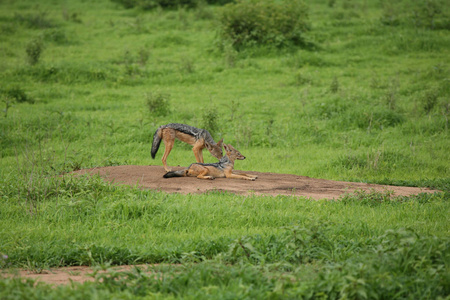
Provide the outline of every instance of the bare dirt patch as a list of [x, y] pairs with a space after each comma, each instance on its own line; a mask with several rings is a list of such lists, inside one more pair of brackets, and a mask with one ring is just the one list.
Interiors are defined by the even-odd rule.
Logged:
[[[390, 191], [396, 196], [408, 196], [423, 193], [433, 193], [439, 191], [425, 188], [392, 186], [318, 179], [302, 176], [286, 174], [251, 172], [244, 171], [249, 174], [258, 175], [258, 180], [250, 181], [235, 179], [218, 178], [214, 180], [202, 180], [195, 178], [163, 178], [164, 170], [162, 166], [140, 166], [126, 165], [95, 168], [76, 171], [75, 174], [98, 174], [106, 180], [115, 183], [168, 192], [185, 194], [194, 193], [204, 193], [210, 191], [226, 191], [241, 195], [290, 195], [315, 199], [337, 199], [343, 195], [357, 190], [385, 192]], [[67, 267], [48, 270], [38, 274], [23, 270], [17, 270], [14, 275], [9, 274], [5, 276], [17, 276], [34, 279], [51, 284], [68, 284], [72, 281], [77, 282], [94, 281], [93, 277], [89, 275], [94, 272], [92, 268], [81, 266], [77, 267]], [[129, 271], [133, 266], [120, 266], [114, 270]], [[173, 169], [182, 169], [178, 167]]]
[[[258, 175], [257, 181], [251, 181], [235, 179], [217, 178], [214, 180], [203, 180], [193, 177], [171, 178], [163, 178], [165, 172], [162, 166], [145, 166], [125, 165], [123, 166], [115, 166], [87, 169], [76, 171], [77, 174], [97, 174], [111, 182], [173, 193], [189, 194], [192, 193], [204, 193], [210, 191], [226, 191], [241, 195], [251, 195], [249, 194], [277, 196], [278, 195], [289, 195], [300, 196], [315, 199], [337, 199], [344, 194], [359, 190], [383, 192], [387, 190], [392, 191], [395, 196], [408, 196], [421, 193], [432, 193], [438, 191], [425, 188], [393, 186], [328, 180], [311, 178], [310, 177], [287, 174], [252, 172], [244, 171], [248, 174]], [[175, 170], [183, 169], [178, 166]], [[237, 174], [241, 171], [235, 171]]]
[[[55, 285], [70, 284], [71, 282], [76, 283], [93, 282], [95, 280], [93, 275], [95, 271], [94, 267], [82, 266], [73, 266], [69, 267], [53, 268], [43, 270], [38, 273], [29, 270], [19, 269], [13, 269], [4, 271], [0, 273], [0, 277], [30, 279], [48, 284]], [[118, 266], [109, 268], [106, 270], [99, 270], [98, 273], [123, 272], [131, 271], [135, 267], [139, 268], [143, 271], [146, 271], [146, 267], [142, 265], [138, 266], [125, 265], [123, 266]]]

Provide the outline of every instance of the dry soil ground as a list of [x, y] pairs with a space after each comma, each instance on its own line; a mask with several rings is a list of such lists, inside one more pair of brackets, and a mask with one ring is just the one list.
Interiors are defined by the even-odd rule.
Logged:
[[[226, 191], [242, 195], [254, 194], [259, 195], [268, 195], [272, 196], [281, 195], [288, 195], [301, 196], [314, 199], [336, 199], [344, 194], [357, 190], [373, 190], [381, 192], [387, 190], [391, 190], [397, 196], [407, 196], [424, 192], [435, 192], [424, 188], [392, 186], [360, 183], [336, 181], [321, 179], [316, 179], [308, 177], [288, 174], [266, 173], [244, 171], [249, 174], [258, 175], [257, 181], [251, 181], [235, 179], [217, 178], [214, 180], [201, 180], [194, 177], [172, 178], [167, 179], [162, 177], [165, 172], [162, 166], [139, 166], [125, 165], [123, 166], [116, 166], [87, 169], [77, 171], [78, 174], [97, 174], [109, 181], [116, 183], [142, 187], [142, 188], [159, 190], [171, 193], [180, 193], [184, 194], [193, 193], [202, 193], [210, 191]], [[174, 170], [179, 170], [179, 167], [175, 167]], [[241, 171], [235, 171], [237, 174]]]

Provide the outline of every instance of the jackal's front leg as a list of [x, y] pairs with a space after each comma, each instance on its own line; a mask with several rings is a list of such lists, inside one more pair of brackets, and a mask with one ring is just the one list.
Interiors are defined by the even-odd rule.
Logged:
[[200, 163], [204, 163], [202, 150], [204, 149], [199, 145], [194, 145], [193, 149], [194, 155], [196, 159], [196, 161]]
[[251, 178], [256, 179], [259, 177], [257, 175], [253, 175], [242, 173], [240, 173], [235, 175], [239, 175], [244, 176]]
[[244, 174], [235, 174], [231, 172], [227, 172], [225, 173], [226, 177], [227, 178], [240, 179], [249, 180], [253, 181], [256, 180], [257, 176], [255, 177], [250, 175]]

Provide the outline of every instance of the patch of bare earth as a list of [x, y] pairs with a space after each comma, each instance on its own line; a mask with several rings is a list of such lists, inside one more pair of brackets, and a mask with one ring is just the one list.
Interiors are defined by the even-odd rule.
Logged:
[[[216, 178], [215, 180], [203, 180], [193, 177], [163, 178], [165, 172], [162, 166], [141, 166], [126, 165], [120, 166], [101, 167], [76, 171], [75, 174], [97, 174], [111, 182], [173, 193], [189, 194], [190, 193], [204, 193], [210, 191], [226, 191], [241, 195], [268, 195], [272, 196], [281, 195], [289, 195], [305, 197], [315, 199], [337, 199], [344, 194], [359, 190], [383, 192], [387, 190], [392, 191], [395, 196], [408, 196], [421, 193], [432, 193], [438, 191], [425, 188], [393, 186], [328, 180], [311, 178], [310, 177], [287, 174], [252, 172], [245, 171], [247, 174], [258, 175], [258, 179], [254, 181], [241, 180], [237, 179]], [[175, 167], [174, 170], [180, 170], [180, 167]], [[237, 173], [241, 172], [236, 170]]]
[[[194, 177], [171, 178], [167, 179], [163, 178], [165, 172], [162, 166], [143, 166], [123, 165], [80, 170], [73, 173], [80, 174], [98, 174], [106, 180], [115, 183], [168, 192], [185, 194], [194, 193], [204, 193], [210, 191], [226, 191], [241, 195], [267, 195], [271, 196], [282, 195], [305, 197], [313, 199], [337, 199], [343, 195], [358, 190], [383, 192], [390, 191], [396, 196], [408, 196], [423, 193], [433, 193], [439, 191], [425, 188], [393, 186], [317, 179], [304, 176], [286, 174], [251, 172], [244, 172], [249, 174], [258, 175], [258, 179], [254, 181], [220, 178], [213, 180], [201, 180]], [[88, 275], [94, 272], [92, 268], [81, 266], [77, 267], [68, 267], [48, 270], [40, 274], [32, 273], [25, 270], [17, 270], [15, 275], [4, 273], [8, 276], [19, 276], [23, 278], [30, 278], [51, 284], [67, 284], [71, 282], [77, 282], [94, 281], [93, 277]], [[133, 266], [121, 266], [116, 269], [122, 271], [130, 270]], [[180, 170], [180, 166], [173, 169]]]
[[112, 267], [106, 270], [94, 270], [94, 268], [86, 266], [73, 266], [69, 267], [53, 268], [42, 270], [38, 273], [33, 271], [21, 269], [16, 269], [6, 270], [0, 273], [0, 277], [31, 279], [35, 280], [37, 282], [42, 282], [53, 285], [68, 284], [72, 282], [77, 283], [91, 282], [95, 281], [93, 274], [96, 272], [98, 273], [117, 272], [124, 272], [131, 271], [135, 266], [145, 272], [146, 268], [144, 265], [138, 266], [125, 265], [123, 266]]

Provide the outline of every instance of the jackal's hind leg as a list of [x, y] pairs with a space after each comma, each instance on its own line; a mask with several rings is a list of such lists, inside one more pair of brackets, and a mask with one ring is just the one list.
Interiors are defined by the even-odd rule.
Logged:
[[208, 175], [209, 171], [207, 168], [202, 167], [202, 168], [196, 170], [196, 172], [191, 173], [194, 177], [195, 175], [196, 174], [197, 179], [207, 179], [211, 180], [215, 179], [215, 177]]
[[165, 171], [168, 172], [172, 170], [167, 166], [167, 158], [170, 153], [172, 149], [174, 144], [174, 140], [164, 139], [165, 149], [164, 153], [162, 157], [162, 161]]

